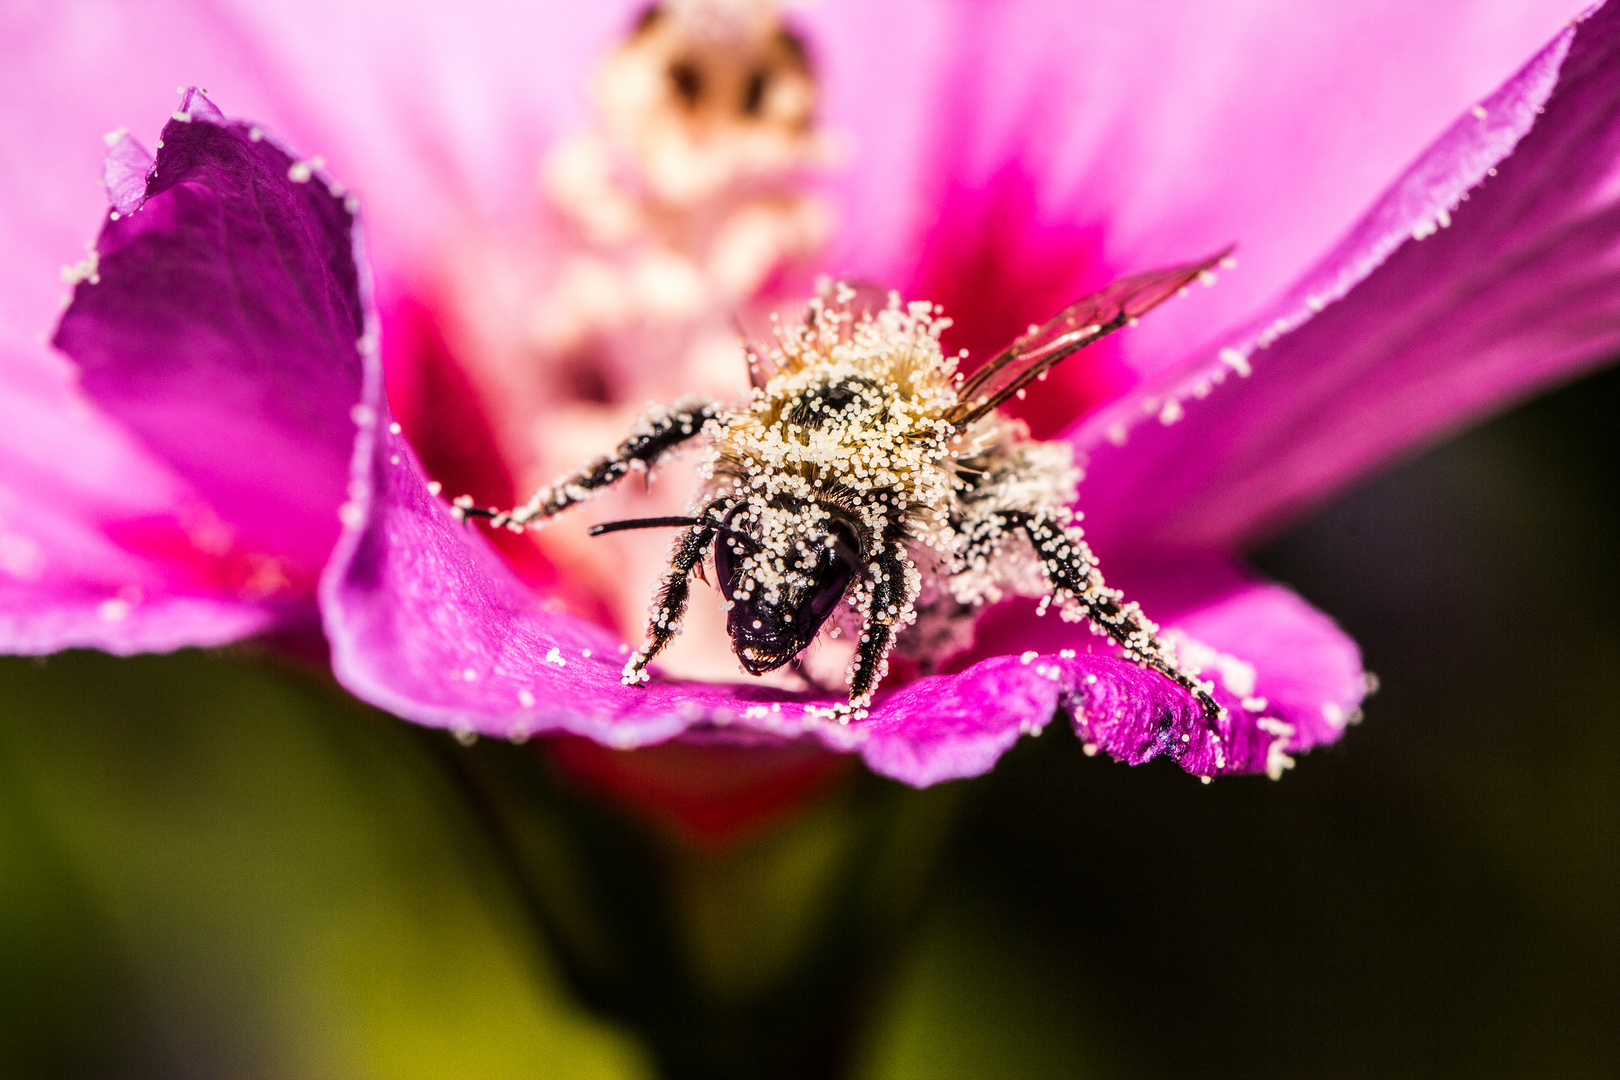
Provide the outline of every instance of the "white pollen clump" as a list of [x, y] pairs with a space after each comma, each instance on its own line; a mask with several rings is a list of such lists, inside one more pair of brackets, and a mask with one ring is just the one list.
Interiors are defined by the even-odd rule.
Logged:
[[561, 656], [560, 648], [553, 646], [547, 653], [544, 660], [559, 667], [566, 667], [566, 660]]
[[1482, 120], [1486, 119], [1488, 115], [1487, 110], [1481, 105], [1475, 105], [1471, 110], [1472, 115], [1476, 118]]
[[1272, 737], [1267, 749], [1266, 769], [1267, 775], [1274, 780], [1280, 779], [1284, 771], [1294, 766], [1294, 759], [1285, 752], [1287, 744], [1295, 733], [1295, 726], [1274, 718], [1262, 718], [1256, 722], [1256, 727]]
[[1241, 377], [1248, 377], [1251, 373], [1251, 368], [1248, 359], [1238, 350], [1231, 348], [1223, 348], [1219, 354], [1219, 359]]
[[1330, 700], [1322, 702], [1320, 709], [1325, 721], [1334, 728], [1342, 730], [1349, 723], [1349, 717], [1343, 707], [1336, 702]]
[[296, 183], [304, 183], [309, 181], [312, 175], [311, 163], [303, 161], [295, 161], [289, 168], [287, 174], [289, 179]]
[[92, 247], [80, 262], [62, 267], [60, 272], [61, 280], [66, 284], [71, 286], [86, 281], [92, 284], [98, 284], [100, 280], [99, 273], [99, 252]]
[[531, 708], [535, 705], [536, 700], [532, 692], [526, 688], [520, 688], [517, 695], [520, 704], [525, 708]]
[[255, 126], [250, 128], [249, 133], [250, 141], [257, 143], [263, 139], [264, 135], [263, 130]]

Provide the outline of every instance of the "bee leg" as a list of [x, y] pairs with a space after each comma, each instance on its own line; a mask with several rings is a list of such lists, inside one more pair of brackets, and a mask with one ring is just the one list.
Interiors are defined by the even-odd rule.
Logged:
[[508, 512], [474, 506], [466, 496], [454, 500], [455, 512], [462, 518], [488, 518], [495, 527], [505, 526], [517, 532], [535, 522], [542, 521], [580, 502], [589, 500], [627, 476], [637, 462], [650, 468], [673, 450], [702, 433], [706, 423], [725, 414], [722, 406], [708, 399], [695, 396], [685, 398], [666, 408], [658, 408], [640, 419], [632, 433], [611, 454], [598, 459], [538, 490], [527, 503]]
[[893, 642], [895, 627], [905, 618], [916, 598], [915, 571], [905, 556], [903, 547], [899, 541], [890, 540], [875, 561], [875, 572], [867, 617], [863, 625], [853, 665], [847, 709], [839, 709], [840, 715], [861, 710], [870, 704], [876, 687], [887, 671], [887, 657]]
[[[699, 565], [716, 534], [716, 527], [710, 523], [692, 527], [677, 542], [669, 571], [664, 576], [649, 624], [647, 643], [631, 656], [620, 677], [627, 686], [648, 681], [647, 666], [678, 632], [687, 606], [690, 593], [690, 575]], [[728, 508], [731, 500], [720, 500], [709, 505], [699, 517], [706, 522], [718, 521], [717, 512]]]
[[1094, 626], [1122, 648], [1127, 658], [1158, 672], [1194, 696], [1202, 707], [1207, 727], [1219, 738], [1218, 721], [1225, 712], [1200, 682], [1180, 669], [1170, 649], [1157, 636], [1157, 628], [1143, 616], [1137, 604], [1123, 602], [1123, 594], [1107, 587], [1090, 550], [1076, 528], [1066, 528], [1043, 515], [1019, 512], [1001, 515], [1006, 525], [1022, 528], [1042, 562], [1046, 576], [1060, 604], [1074, 604]]

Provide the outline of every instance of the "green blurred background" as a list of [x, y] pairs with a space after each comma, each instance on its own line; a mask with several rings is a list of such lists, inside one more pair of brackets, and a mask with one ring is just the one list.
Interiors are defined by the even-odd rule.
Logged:
[[[1223, 780], [1206, 788], [1165, 763], [1133, 769], [1086, 757], [1059, 724], [1020, 745], [991, 776], [968, 784], [931, 903], [866, 1012], [854, 1071], [861, 1080], [964, 1077], [1614, 1077], [1620, 1069], [1620, 673], [1620, 371], [1608, 371], [1546, 397], [1372, 480], [1257, 554], [1259, 564], [1334, 615], [1362, 644], [1384, 687], [1340, 746], [1306, 756], [1284, 780]], [[0, 662], [0, 1077], [650, 1077], [650, 1055], [633, 1035], [578, 1005], [424, 736], [285, 665], [238, 652], [124, 659], [88, 654]]]

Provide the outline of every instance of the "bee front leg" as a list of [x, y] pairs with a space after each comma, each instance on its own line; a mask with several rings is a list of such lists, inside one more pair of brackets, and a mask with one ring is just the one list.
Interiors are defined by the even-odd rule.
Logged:
[[626, 685], [645, 683], [649, 678], [647, 666], [679, 631], [688, 603], [690, 592], [690, 575], [699, 565], [716, 534], [719, 517], [731, 504], [731, 500], [721, 500], [710, 504], [699, 517], [706, 523], [690, 528], [676, 544], [669, 571], [664, 576], [649, 623], [647, 643], [631, 656], [622, 673], [621, 680]]
[[676, 448], [702, 433], [708, 421], [723, 416], [723, 407], [709, 399], [694, 396], [685, 398], [666, 408], [656, 409], [640, 419], [632, 433], [611, 453], [537, 491], [527, 503], [508, 512], [475, 506], [466, 495], [454, 501], [455, 511], [461, 518], [488, 518], [495, 527], [505, 526], [517, 532], [598, 495], [625, 477], [638, 462], [649, 469]]
[[1180, 669], [1170, 648], [1157, 635], [1157, 627], [1145, 618], [1136, 603], [1124, 603], [1122, 594], [1107, 587], [1090, 550], [1077, 528], [1067, 528], [1043, 514], [1012, 512], [999, 515], [1006, 529], [1021, 528], [1028, 536], [1058, 603], [1079, 618], [1083, 617], [1122, 648], [1127, 658], [1157, 671], [1198, 699], [1210, 729], [1219, 735], [1216, 723], [1225, 712], [1200, 682]]
[[887, 657], [892, 646], [896, 627], [909, 619], [919, 590], [918, 575], [899, 540], [890, 540], [874, 562], [870, 601], [852, 666], [848, 704], [840, 713], [845, 714], [865, 709], [871, 703], [876, 687], [888, 670]]

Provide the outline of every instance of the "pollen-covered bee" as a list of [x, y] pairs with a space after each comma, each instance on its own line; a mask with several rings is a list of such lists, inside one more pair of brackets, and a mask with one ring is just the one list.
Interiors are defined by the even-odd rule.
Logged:
[[949, 321], [931, 303], [872, 302], [870, 293], [839, 284], [812, 300], [803, 323], [776, 326], [774, 345], [748, 347], [752, 396], [735, 409], [695, 396], [647, 413], [614, 452], [541, 489], [523, 507], [499, 512], [456, 500], [457, 513], [519, 530], [536, 526], [695, 439], [706, 443], [689, 517], [646, 518], [596, 525], [591, 534], [651, 527], [684, 527], [656, 596], [646, 642], [623, 669], [625, 683], [646, 682], [648, 665], [679, 631], [690, 597], [690, 579], [710, 558], [735, 653], [747, 672], [763, 675], [795, 660], [823, 630], [851, 633], [856, 647], [847, 667], [848, 715], [868, 706], [895, 649], [925, 661], [963, 640], [980, 608], [1007, 595], [1027, 595], [1113, 640], [1127, 658], [1161, 673], [1197, 698], [1211, 722], [1221, 714], [1207, 687], [1181, 670], [1171, 649], [1135, 605], [1107, 587], [1071, 509], [1080, 477], [1067, 442], [1032, 440], [1026, 427], [997, 408], [1065, 358], [1130, 323], [1212, 269], [1224, 253], [1195, 263], [1127, 277], [1065, 309], [965, 376], [938, 342]]

